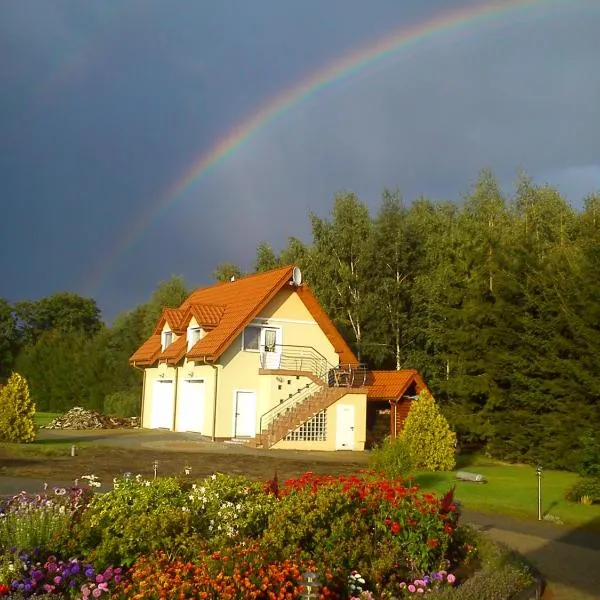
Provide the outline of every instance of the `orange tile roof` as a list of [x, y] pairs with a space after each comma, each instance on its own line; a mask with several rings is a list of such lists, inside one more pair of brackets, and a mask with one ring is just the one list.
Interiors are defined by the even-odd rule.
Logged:
[[[156, 340], [152, 342], [152, 353], [147, 348], [148, 341], [131, 357], [130, 362], [139, 362], [148, 365], [158, 359], [164, 359], [171, 363], [177, 363], [186, 355], [187, 347], [187, 337], [183, 335], [161, 354], [160, 349], [160, 332], [166, 321], [174, 331], [183, 333], [193, 315], [201, 326], [207, 329], [206, 335], [193, 346], [187, 353], [188, 359], [214, 361], [229, 347], [233, 341], [273, 298], [278, 292], [288, 285], [292, 277], [293, 265], [288, 265], [277, 269], [240, 278], [232, 282], [226, 282], [195, 290], [178, 309], [165, 309], [155, 330]], [[332, 344], [342, 363], [353, 364], [358, 361], [350, 348], [307, 286], [303, 284], [295, 289], [304, 304]]]
[[130, 357], [129, 362], [134, 365], [141, 365], [146, 366], [154, 363], [161, 351], [161, 334], [154, 334], [149, 339], [144, 342], [140, 348]]
[[172, 343], [158, 356], [158, 360], [167, 360], [167, 362], [178, 362], [185, 353], [187, 346], [187, 335], [181, 335]]
[[184, 319], [187, 326], [192, 316], [196, 319], [197, 323], [204, 328], [212, 328], [217, 327], [227, 306], [223, 305], [209, 304], [191, 304], [186, 311]]
[[184, 314], [181, 310], [174, 308], [164, 308], [162, 311], [161, 316], [153, 332], [155, 334], [159, 334], [162, 330], [165, 324], [166, 322], [173, 332], [180, 333], [183, 325]]
[[369, 380], [367, 396], [368, 400], [397, 400], [407, 391], [411, 384], [415, 383], [416, 393], [428, 388], [419, 373], [414, 370], [386, 371], [369, 371]]

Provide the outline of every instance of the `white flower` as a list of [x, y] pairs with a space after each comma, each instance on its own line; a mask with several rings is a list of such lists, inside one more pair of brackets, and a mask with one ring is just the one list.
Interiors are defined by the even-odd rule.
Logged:
[[212, 474], [211, 477], [212, 480], [216, 480], [217, 476], [216, 474]]

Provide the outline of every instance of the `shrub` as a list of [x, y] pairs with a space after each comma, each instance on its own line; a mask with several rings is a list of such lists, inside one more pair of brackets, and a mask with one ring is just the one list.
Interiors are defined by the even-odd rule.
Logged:
[[140, 412], [140, 395], [138, 392], [128, 391], [119, 391], [105, 397], [103, 405], [103, 412], [107, 414], [123, 418], [134, 417], [139, 416]]
[[566, 499], [572, 502], [580, 502], [583, 497], [588, 497], [591, 504], [596, 504], [600, 503], [600, 477], [582, 477], [577, 480], [575, 484], [566, 490], [565, 495]]
[[580, 437], [581, 451], [581, 462], [579, 472], [580, 475], [584, 477], [600, 477], [600, 442], [595, 434], [592, 430], [588, 430]]
[[458, 515], [450, 493], [440, 500], [432, 494], [419, 494], [417, 487], [398, 480], [388, 480], [368, 475], [344, 477], [318, 476], [308, 473], [296, 480], [287, 480], [281, 490], [281, 497], [270, 519], [261, 544], [280, 559], [300, 549], [302, 556], [313, 558], [317, 564], [338, 568], [349, 574], [355, 568], [375, 590], [392, 589], [397, 591], [402, 578], [421, 575], [445, 566]]
[[277, 498], [266, 492], [264, 484], [242, 476], [215, 474], [195, 484], [189, 494], [189, 509], [193, 516], [194, 532], [205, 536], [210, 545], [216, 548], [222, 543], [231, 544], [231, 540], [238, 540], [242, 538], [256, 538], [262, 535]]
[[190, 514], [186, 506], [186, 497], [174, 478], [160, 478], [153, 481], [145, 481], [139, 476], [135, 478], [124, 478], [116, 481], [114, 490], [94, 497], [77, 532], [77, 543], [83, 552], [85, 557], [102, 567], [112, 564], [129, 566], [142, 554], [164, 549], [171, 556], [176, 555], [178, 547], [190, 530]]
[[35, 405], [31, 399], [26, 379], [17, 373], [13, 373], [6, 384], [0, 391], [0, 438], [10, 442], [31, 442], [35, 440], [36, 428], [34, 420], [35, 410]]
[[373, 470], [384, 473], [391, 478], [400, 478], [408, 474], [412, 469], [412, 460], [407, 443], [403, 438], [395, 438], [387, 437], [381, 446], [374, 448], [371, 452], [369, 458], [369, 464]]
[[432, 396], [428, 391], [424, 391], [412, 403], [402, 431], [400, 437], [405, 443], [411, 456], [413, 467], [418, 470], [434, 471], [439, 470], [452, 470], [455, 465], [455, 455], [456, 435], [450, 428], [448, 422], [439, 410]]

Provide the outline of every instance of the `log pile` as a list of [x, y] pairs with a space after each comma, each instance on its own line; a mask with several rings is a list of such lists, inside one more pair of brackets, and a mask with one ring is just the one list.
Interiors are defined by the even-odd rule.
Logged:
[[126, 418], [121, 418], [113, 416], [105, 415], [99, 412], [79, 407], [74, 407], [64, 414], [57, 417], [44, 426], [45, 429], [95, 430], [98, 429], [114, 429], [125, 428], [127, 429], [139, 427], [138, 417]]

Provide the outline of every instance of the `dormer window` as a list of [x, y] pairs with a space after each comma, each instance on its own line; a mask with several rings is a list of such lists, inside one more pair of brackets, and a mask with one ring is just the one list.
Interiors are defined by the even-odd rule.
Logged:
[[199, 341], [204, 337], [204, 330], [200, 327], [190, 327], [187, 334], [188, 346], [188, 351]]
[[173, 341], [173, 332], [171, 331], [163, 331], [162, 334], [162, 350], [164, 351]]

